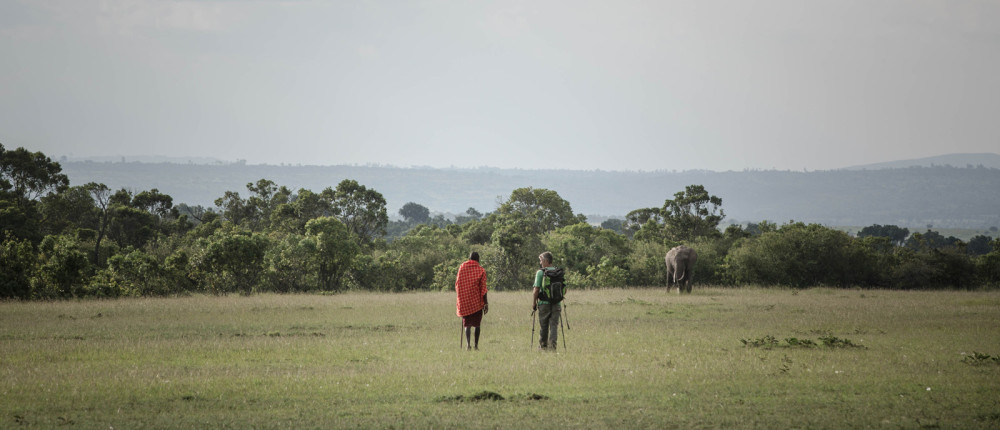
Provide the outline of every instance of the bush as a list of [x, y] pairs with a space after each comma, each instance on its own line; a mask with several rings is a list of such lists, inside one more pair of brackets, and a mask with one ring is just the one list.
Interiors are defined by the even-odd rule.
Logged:
[[627, 282], [629, 286], [666, 286], [666, 275], [665, 256], [668, 249], [666, 245], [657, 242], [643, 241], [631, 241], [631, 249], [627, 260], [628, 276]]
[[17, 239], [9, 235], [0, 245], [0, 298], [13, 298], [28, 299], [31, 295], [31, 280], [34, 275], [34, 269], [37, 258], [31, 242], [27, 239]]
[[86, 254], [80, 249], [79, 242], [72, 236], [59, 235], [55, 236], [46, 236], [39, 247], [38, 269], [35, 276], [32, 280], [32, 296], [38, 298], [59, 298], [78, 297], [84, 295], [88, 281], [88, 277], [92, 268]]
[[793, 223], [783, 226], [776, 231], [764, 233], [757, 237], [743, 240], [731, 251], [727, 259], [729, 274], [735, 282], [740, 283], [789, 286], [802, 288], [820, 285], [837, 286], [878, 285], [877, 269], [871, 264], [876, 261], [860, 243], [843, 232], [814, 224]]

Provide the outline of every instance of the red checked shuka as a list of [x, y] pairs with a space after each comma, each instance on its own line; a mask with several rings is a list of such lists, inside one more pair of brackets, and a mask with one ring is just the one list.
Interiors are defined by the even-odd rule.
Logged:
[[455, 286], [457, 295], [457, 315], [461, 317], [467, 316], [475, 313], [483, 309], [484, 305], [483, 295], [487, 294], [487, 282], [485, 269], [476, 261], [472, 260], [468, 260], [460, 266], [456, 280]]

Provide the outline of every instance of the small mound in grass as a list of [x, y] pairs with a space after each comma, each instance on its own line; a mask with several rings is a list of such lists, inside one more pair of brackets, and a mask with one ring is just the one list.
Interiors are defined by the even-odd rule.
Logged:
[[439, 397], [436, 401], [443, 402], [476, 402], [489, 400], [492, 401], [517, 400], [548, 400], [550, 397], [540, 394], [530, 393], [525, 395], [513, 396], [506, 398], [498, 393], [490, 391], [482, 391], [471, 396], [458, 395], [454, 396], [447, 396]]

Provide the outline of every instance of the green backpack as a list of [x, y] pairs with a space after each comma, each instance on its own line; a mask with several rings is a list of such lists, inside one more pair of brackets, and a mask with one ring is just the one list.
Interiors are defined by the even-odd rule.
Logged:
[[551, 304], [558, 304], [564, 299], [565, 295], [564, 268], [556, 268], [552, 270], [543, 270], [544, 276], [548, 277], [550, 282], [548, 287], [541, 287], [539, 295], [539, 300], [547, 302]]

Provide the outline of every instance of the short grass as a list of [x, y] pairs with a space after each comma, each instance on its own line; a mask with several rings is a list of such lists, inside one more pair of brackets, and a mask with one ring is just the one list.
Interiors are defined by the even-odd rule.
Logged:
[[659, 289], [573, 291], [567, 303], [566, 349], [547, 354], [533, 348], [529, 292], [492, 292], [490, 313], [484, 319], [480, 351], [459, 351], [460, 322], [454, 315], [454, 293], [229, 296], [38, 303], [0, 302], [0, 428], [442, 428], [921, 428], [1000, 428], [1000, 363], [992, 358], [1000, 356], [1000, 293], [871, 291], [822, 289], [788, 290], [696, 288], [694, 294], [682, 296]]

